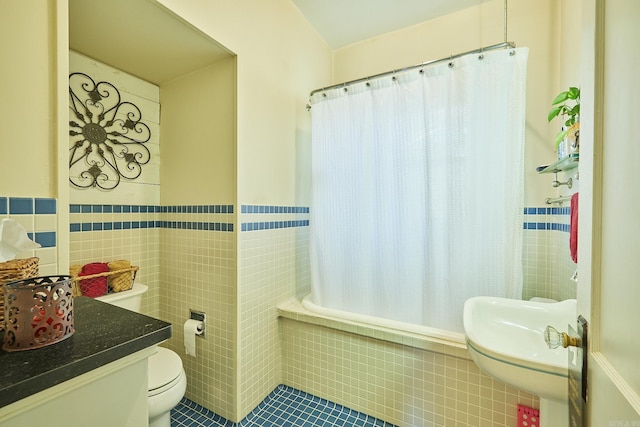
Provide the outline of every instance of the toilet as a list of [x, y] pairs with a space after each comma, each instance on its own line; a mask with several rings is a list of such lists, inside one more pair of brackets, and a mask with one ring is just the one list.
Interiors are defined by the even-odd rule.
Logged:
[[[148, 399], [149, 427], [170, 427], [170, 412], [180, 401], [185, 394], [186, 386], [186, 376], [181, 359], [174, 351], [161, 347], [157, 347], [158, 352], [148, 358]], [[131, 290], [109, 294], [95, 298], [95, 299], [137, 312], [140, 311], [142, 296], [148, 289], [146, 285], [135, 283]]]

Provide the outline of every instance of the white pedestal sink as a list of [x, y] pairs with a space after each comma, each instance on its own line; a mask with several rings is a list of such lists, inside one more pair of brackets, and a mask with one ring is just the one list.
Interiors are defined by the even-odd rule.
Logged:
[[549, 349], [544, 339], [544, 330], [548, 324], [559, 330], [566, 330], [568, 324], [574, 325], [576, 321], [576, 300], [570, 300], [554, 303], [535, 302], [493, 297], [474, 297], [466, 301], [464, 308], [464, 325], [468, 350], [475, 363], [488, 374], [505, 383], [540, 396], [540, 426], [545, 427], [568, 427], [568, 350], [564, 348]]

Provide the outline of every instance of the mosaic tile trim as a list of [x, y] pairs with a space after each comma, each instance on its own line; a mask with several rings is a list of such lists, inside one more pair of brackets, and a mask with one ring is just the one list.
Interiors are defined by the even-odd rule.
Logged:
[[39, 222], [36, 218], [57, 214], [57, 200], [53, 198], [8, 197], [0, 197], [0, 216], [32, 216], [35, 221], [35, 229], [31, 230], [27, 228], [27, 234], [30, 239], [40, 244], [42, 248], [52, 248], [57, 246], [57, 234], [56, 230], [40, 229], [38, 227]]
[[234, 205], [176, 205], [164, 206], [142, 205], [107, 205], [85, 204], [70, 204], [70, 213], [200, 213], [198, 214], [207, 213], [232, 214], [234, 211]]
[[310, 213], [310, 207], [297, 206], [255, 205], [241, 205], [241, 213], [245, 214], [249, 214], [253, 213], [258, 214], [291, 214], [302, 213], [306, 214]]
[[570, 207], [525, 207], [523, 212], [525, 216], [525, 220], [523, 224], [523, 229], [528, 230], [545, 230], [565, 232], [569, 233], [570, 229], [569, 221], [570, 211]]
[[223, 418], [209, 410], [187, 399], [183, 398], [178, 406], [171, 411], [171, 427], [198, 427], [202, 426], [241, 427], [342, 427], [360, 426], [365, 427], [396, 427], [392, 424], [384, 421], [290, 387], [283, 385], [279, 385], [249, 414], [240, 423], [234, 423]]
[[[214, 214], [231, 215], [234, 211], [233, 205], [186, 205], [164, 206], [140, 205], [107, 205], [85, 204], [70, 204], [69, 211], [72, 216], [69, 231], [73, 233], [78, 232], [125, 230], [134, 229], [159, 228], [210, 231], [233, 232], [235, 225], [231, 222], [209, 221], [212, 218], [202, 218], [207, 220], [193, 220], [199, 218], [191, 216], [177, 220], [170, 218], [171, 214], [190, 215], [209, 215]], [[111, 215], [138, 214], [142, 218], [134, 220], [129, 217], [125, 220], [105, 221], [100, 217], [104, 214]], [[74, 221], [74, 214], [95, 214], [95, 220], [89, 221]], [[152, 217], [142, 217], [143, 214], [159, 214]]]
[[[241, 205], [241, 212], [245, 218], [253, 214], [264, 215], [276, 215], [268, 220], [251, 221], [249, 220], [258, 218], [248, 218], [241, 223], [241, 231], [246, 232], [268, 230], [298, 227], [308, 227], [310, 223], [307, 217], [310, 212], [310, 208], [302, 206], [287, 206], [265, 205]], [[283, 220], [282, 215], [304, 215], [306, 218], [298, 218], [291, 220]]]
[[297, 220], [293, 221], [279, 221], [261, 222], [241, 223], [241, 232], [266, 230], [275, 229], [297, 227], [304, 227], [309, 226], [309, 220]]
[[[178, 221], [155, 218], [149, 219], [122, 221], [88, 221], [70, 223], [70, 232], [105, 231], [134, 229], [157, 228], [234, 232], [234, 224], [230, 222], [200, 221]], [[169, 206], [133, 205], [69, 204], [70, 214], [148, 214], [152, 213], [167, 214], [234, 214], [234, 205], [175, 205]], [[570, 228], [568, 223], [557, 221], [570, 215], [570, 207], [525, 207], [523, 211], [525, 218], [522, 229], [531, 230], [546, 230], [568, 232]], [[48, 215], [57, 213], [57, 201], [52, 198], [0, 197], [0, 215]], [[309, 215], [310, 208], [302, 206], [241, 205], [241, 214]], [[246, 221], [241, 223], [241, 231], [245, 232], [297, 227], [309, 227], [309, 219], [279, 220], [271, 221]], [[57, 239], [56, 232], [47, 230], [43, 231], [38, 230], [28, 236], [45, 247], [55, 247]], [[545, 216], [555, 216], [550, 219]]]

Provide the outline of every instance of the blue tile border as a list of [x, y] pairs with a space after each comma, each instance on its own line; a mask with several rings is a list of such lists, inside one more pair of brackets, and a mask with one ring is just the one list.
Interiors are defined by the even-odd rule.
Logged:
[[280, 221], [258, 222], [249, 222], [241, 224], [241, 230], [242, 232], [267, 230], [276, 229], [298, 227], [305, 227], [309, 226], [309, 220], [294, 220], [292, 221]]
[[526, 215], [570, 215], [570, 207], [525, 207], [523, 213]]
[[[186, 221], [172, 221], [164, 220], [102, 222], [80, 223], [74, 222], [70, 224], [70, 232], [121, 230], [155, 228], [232, 232], [236, 229], [232, 222]], [[234, 210], [234, 205], [179, 205], [161, 206], [139, 205], [90, 205], [70, 204], [70, 213], [131, 213], [138, 214], [142, 213], [193, 214], [232, 214]], [[525, 218], [522, 229], [529, 230], [544, 230], [569, 232], [569, 225], [549, 220], [558, 218], [532, 218], [543, 215], [566, 216], [570, 215], [570, 207], [525, 207], [523, 211]], [[301, 227], [309, 227], [310, 221], [306, 218], [297, 218], [289, 220], [277, 218], [277, 220], [263, 221], [243, 221], [240, 225], [240, 232], [248, 232]], [[240, 212], [246, 215], [302, 215], [307, 216], [310, 212], [310, 208], [303, 206], [241, 205]], [[2, 209], [2, 199], [0, 199], [0, 209]]]
[[160, 214], [170, 214], [174, 213], [185, 214], [216, 214], [231, 215], [234, 211], [233, 205], [181, 205], [165, 206], [143, 205], [123, 205], [69, 204], [69, 214], [115, 214], [128, 214], [135, 215], [129, 221], [79, 222], [70, 222], [69, 231], [73, 233], [78, 232], [125, 230], [158, 228], [211, 231], [234, 232], [234, 223], [221, 221], [172, 221], [160, 218], [148, 219], [140, 219], [136, 215], [155, 213]]
[[[569, 224], [556, 222], [555, 221], [561, 220], [563, 216], [565, 217], [570, 215], [570, 207], [525, 207], [523, 211], [525, 218], [523, 225], [523, 230], [545, 230], [565, 232], [569, 233], [570, 229]], [[546, 215], [552, 215], [552, 218], [547, 218]]]
[[[308, 218], [297, 218], [290, 220], [282, 218], [271, 218], [274, 220], [264, 221], [243, 221], [241, 224], [241, 232], [246, 232], [281, 229], [300, 227], [308, 227], [310, 223]], [[245, 215], [255, 215], [253, 214], [264, 215], [268, 214], [280, 216], [287, 215], [302, 215], [307, 216], [310, 212], [310, 207], [302, 206], [289, 206], [267, 205], [241, 205], [241, 213]]]
[[[217, 221], [186, 221], [170, 220], [160, 217], [161, 219], [134, 221], [92, 222], [71, 222], [69, 229], [72, 232], [101, 231], [146, 228], [156, 228], [232, 232], [236, 229], [233, 222]], [[115, 214], [126, 213], [136, 214], [145, 213], [176, 214], [216, 214], [227, 215], [234, 214], [234, 205], [176, 205], [160, 206], [138, 205], [94, 205], [70, 204], [69, 209], [70, 214], [86, 213], [90, 214], [111, 213]], [[241, 224], [241, 231], [252, 231], [269, 230], [309, 226], [309, 220], [305, 218], [297, 218], [289, 220], [277, 218], [279, 220], [263, 221], [246, 221]], [[241, 205], [241, 212], [249, 214], [302, 215], [309, 215], [310, 207], [295, 206]]]
[[310, 213], [310, 208], [302, 206], [289, 206], [267, 205], [241, 205], [241, 213], [246, 214], [306, 214]]

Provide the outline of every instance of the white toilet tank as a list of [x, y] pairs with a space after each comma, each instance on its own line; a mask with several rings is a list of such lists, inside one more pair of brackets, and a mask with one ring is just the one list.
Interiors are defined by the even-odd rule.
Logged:
[[136, 312], [140, 312], [142, 299], [143, 294], [149, 289], [145, 284], [134, 283], [132, 289], [125, 291], [107, 294], [96, 298], [95, 299]]

